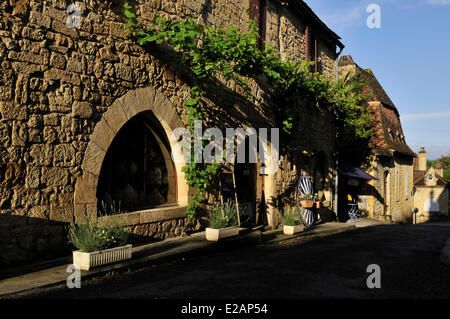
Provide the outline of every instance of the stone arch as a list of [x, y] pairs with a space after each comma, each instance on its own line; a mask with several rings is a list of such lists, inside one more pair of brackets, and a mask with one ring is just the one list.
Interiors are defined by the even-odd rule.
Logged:
[[[121, 128], [132, 118], [138, 114], [149, 111], [154, 115], [161, 125], [165, 133], [170, 144], [171, 150], [177, 156], [181, 154], [181, 150], [176, 141], [170, 139], [172, 132], [177, 128], [184, 126], [175, 106], [161, 93], [152, 87], [147, 87], [134, 90], [129, 92], [114, 102], [102, 116], [101, 120], [96, 124], [85, 152], [81, 167], [82, 171], [82, 175], [77, 179], [75, 186], [74, 202], [75, 208], [75, 221], [87, 218], [91, 220], [96, 218], [97, 212], [97, 199], [96, 194], [99, 177], [103, 162], [107, 152], [114, 138]], [[168, 169], [172, 172], [176, 185], [175, 189], [178, 206], [184, 206], [188, 204], [188, 194], [189, 188], [184, 178], [184, 174], [181, 169], [185, 164], [181, 161], [172, 161], [174, 169]], [[163, 148], [164, 157], [168, 160], [169, 150]]]

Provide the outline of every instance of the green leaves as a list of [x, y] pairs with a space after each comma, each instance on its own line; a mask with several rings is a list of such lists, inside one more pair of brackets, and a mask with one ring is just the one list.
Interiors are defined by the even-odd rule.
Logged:
[[[183, 21], [171, 21], [162, 17], [155, 18], [151, 26], [144, 29], [138, 22], [131, 6], [125, 4], [125, 17], [129, 20], [124, 26], [129, 29], [137, 43], [142, 46], [147, 43], [166, 44], [171, 47], [181, 56], [186, 68], [192, 72], [197, 85], [193, 86], [190, 92], [191, 96], [183, 101], [188, 113], [187, 127], [192, 131], [195, 120], [201, 120], [203, 116], [201, 109], [206, 79], [223, 78], [227, 81], [231, 80], [238, 85], [249, 99], [253, 99], [247, 79], [265, 76], [268, 80], [275, 107], [273, 111], [277, 116], [278, 124], [286, 134], [291, 135], [297, 124], [296, 120], [302, 109], [292, 102], [293, 97], [301, 97], [305, 103], [317, 106], [318, 110], [334, 113], [339, 122], [352, 132], [355, 136], [367, 138], [373, 134], [371, 114], [365, 108], [366, 97], [361, 94], [362, 86], [358, 79], [346, 79], [345, 81], [331, 82], [323, 76], [309, 71], [314, 62], [283, 61], [276, 50], [268, 45], [263, 52], [257, 46], [259, 35], [258, 28], [254, 20], [249, 22], [249, 31], [243, 34], [234, 26], [227, 28], [206, 27], [189, 18]], [[190, 163], [183, 170], [188, 184], [196, 188], [200, 193], [194, 200], [200, 201], [221, 166]], [[198, 207], [196, 203], [188, 206], [187, 211], [188, 215], [193, 214]]]
[[136, 18], [136, 15], [132, 12], [128, 10], [127, 11], [126, 9], [124, 13], [127, 18], [130, 19]]
[[289, 117], [287, 120], [283, 121], [283, 131], [290, 135], [292, 132], [293, 125], [292, 120], [293, 122], [293, 117]]
[[192, 99], [188, 99], [184, 100], [184, 105], [188, 106], [192, 106], [197, 104], [198, 103], [198, 99], [196, 98], [190, 98]]

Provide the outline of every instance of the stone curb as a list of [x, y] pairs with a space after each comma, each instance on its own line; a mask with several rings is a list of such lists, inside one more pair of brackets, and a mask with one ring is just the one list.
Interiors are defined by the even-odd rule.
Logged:
[[357, 227], [353, 224], [340, 227], [335, 227], [328, 229], [317, 229], [313, 228], [311, 229], [307, 229], [301, 232], [294, 235], [284, 235], [282, 230], [278, 230], [264, 233], [263, 236], [267, 236], [272, 233], [276, 234], [277, 237], [269, 240], [265, 240], [263, 244], [269, 244], [281, 242], [291, 240], [296, 238], [303, 237], [315, 236], [319, 235], [323, 236], [339, 234], [339, 233], [357, 229]]

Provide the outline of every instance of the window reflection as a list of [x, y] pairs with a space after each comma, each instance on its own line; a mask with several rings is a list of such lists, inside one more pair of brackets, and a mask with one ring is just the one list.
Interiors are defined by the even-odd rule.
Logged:
[[168, 188], [168, 174], [164, 158], [162, 152], [158, 143], [150, 129], [151, 125], [145, 117], [141, 116], [137, 116], [124, 125], [113, 141], [105, 157], [100, 175], [97, 195], [100, 208], [103, 213], [114, 213], [110, 211], [104, 211], [105, 207], [108, 209], [113, 206], [117, 207], [119, 202], [122, 210], [127, 211], [154, 207], [167, 202]]

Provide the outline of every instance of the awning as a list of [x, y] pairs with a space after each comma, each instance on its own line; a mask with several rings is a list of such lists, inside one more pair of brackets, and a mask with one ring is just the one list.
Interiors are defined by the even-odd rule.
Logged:
[[359, 168], [358, 167], [344, 166], [342, 169], [342, 173], [347, 176], [355, 178], [357, 178], [365, 180], [378, 180], [378, 179], [368, 174]]

